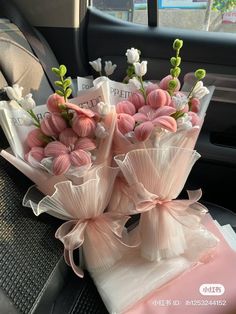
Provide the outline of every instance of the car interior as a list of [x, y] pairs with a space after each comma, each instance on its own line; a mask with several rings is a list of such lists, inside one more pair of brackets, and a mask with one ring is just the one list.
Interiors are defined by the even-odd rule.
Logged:
[[[96, 74], [89, 65], [89, 61], [94, 60], [100, 57], [116, 64], [121, 71], [113, 73], [112, 80], [121, 81], [125, 68], [125, 52], [127, 48], [134, 47], [142, 51], [142, 57], [148, 61], [149, 69], [146, 80], [159, 80], [168, 73], [171, 44], [175, 38], [181, 38], [184, 42], [182, 73], [191, 73], [197, 68], [206, 68], [205, 86], [214, 85], [215, 91], [209, 106], [196, 147], [201, 157], [192, 170], [184, 190], [201, 188], [203, 192], [202, 203], [207, 206], [212, 217], [222, 224], [230, 224], [236, 233], [235, 185], [236, 170], [236, 36], [232, 33], [211, 32], [158, 26], [157, 1], [147, 0], [147, 11], [148, 25], [142, 25], [118, 19], [94, 7], [90, 1], [74, 0], [11, 0], [0, 0], [0, 89], [17, 83], [24, 87], [24, 92], [33, 94], [36, 103], [44, 104], [47, 98], [54, 90], [55, 77], [50, 68], [66, 64], [70, 76], [76, 82], [76, 76], [88, 76]], [[31, 210], [22, 206], [22, 198], [33, 183], [0, 156], [0, 236], [1, 240], [0, 314], [28, 313], [41, 314], [70, 314], [74, 313], [93, 314], [104, 314], [108, 312], [88, 272], [83, 279], [77, 277], [66, 264], [63, 257], [63, 245], [55, 239], [55, 232], [61, 221], [46, 214], [36, 218]], [[0, 147], [6, 149], [9, 145], [1, 129], [0, 136]], [[74, 96], [78, 92], [74, 86]], [[185, 79], [181, 73], [181, 80]]]

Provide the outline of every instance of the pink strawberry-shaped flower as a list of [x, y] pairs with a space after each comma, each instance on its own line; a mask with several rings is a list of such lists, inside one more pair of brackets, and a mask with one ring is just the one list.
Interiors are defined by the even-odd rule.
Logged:
[[192, 112], [198, 113], [200, 109], [200, 100], [197, 98], [192, 98], [190, 101], [190, 107]]
[[96, 148], [95, 143], [90, 139], [85, 137], [79, 139], [75, 132], [71, 129], [67, 128], [60, 134], [59, 139], [61, 141], [55, 141], [50, 143], [46, 146], [44, 150], [45, 156], [53, 158], [52, 170], [55, 175], [59, 175], [63, 174], [67, 172], [71, 166], [80, 167], [91, 163], [91, 155], [87, 152]]
[[135, 120], [132, 115], [131, 117], [129, 114], [123, 113], [121, 113], [117, 115], [117, 123], [119, 131], [123, 134], [129, 133], [129, 132], [133, 131], [135, 124]]
[[28, 160], [29, 156], [33, 158], [34, 159], [39, 162], [40, 161], [45, 157], [44, 152], [44, 148], [42, 147], [32, 147], [30, 151], [26, 154], [26, 160]]
[[29, 162], [32, 166], [37, 166], [37, 162], [38, 164], [45, 156], [44, 152], [44, 148], [42, 147], [32, 147], [30, 151], [25, 155], [25, 160]]
[[[144, 107], [140, 108], [138, 113], [137, 113], [133, 116], [136, 122], [140, 123], [139, 124], [135, 129], [134, 131], [136, 135], [137, 139], [148, 139], [151, 134], [152, 130], [156, 127], [162, 128], [167, 130], [171, 132], [176, 132], [177, 128], [177, 124], [175, 119], [173, 117], [169, 116], [177, 111], [173, 108], [168, 106], [164, 106], [157, 109], [153, 109], [152, 107], [148, 106], [142, 106]], [[152, 123], [153, 127], [152, 129], [151, 125]]]
[[138, 141], [144, 141], [148, 139], [152, 132], [154, 128], [154, 126], [152, 122], [151, 121], [147, 121], [143, 123], [142, 123], [139, 125], [134, 129], [134, 133]]
[[147, 95], [151, 92], [160, 88], [158, 84], [150, 83], [146, 86], [145, 90]]
[[64, 97], [61, 96], [55, 93], [51, 95], [50, 95], [48, 99], [47, 100], [47, 107], [50, 112], [55, 113], [60, 113], [60, 111], [61, 111], [59, 106], [64, 104], [65, 102]]
[[95, 121], [96, 115], [93, 111], [89, 109], [81, 108], [77, 105], [70, 103], [66, 103], [66, 107], [71, 110], [75, 111], [75, 113], [72, 122], [72, 128], [73, 130], [78, 136], [83, 137], [90, 137], [94, 136], [95, 131], [96, 127], [96, 123]]
[[48, 115], [41, 121], [40, 126], [41, 129], [44, 134], [48, 136], [58, 136], [67, 126], [66, 121], [63, 119], [59, 113], [52, 113]]
[[[173, 80], [173, 77], [170, 75], [169, 75], [165, 77], [160, 81], [159, 86], [160, 88], [164, 90], [168, 90], [168, 85], [171, 80]], [[174, 79], [177, 83], [177, 85], [174, 91], [175, 91], [175, 92], [180, 90], [181, 85], [179, 80], [178, 78], [174, 78]]]
[[135, 106], [136, 110], [137, 110], [143, 106], [145, 105], [145, 101], [144, 97], [140, 92], [136, 91], [137, 92], [133, 92], [130, 97], [129, 95], [129, 97], [128, 100]]
[[193, 126], [200, 126], [201, 124], [201, 120], [200, 118], [195, 112], [189, 111], [188, 114], [191, 118], [192, 127]]
[[78, 115], [76, 114], [73, 119], [72, 124], [72, 128], [73, 130], [78, 136], [83, 137], [91, 137], [94, 135], [96, 127], [96, 124], [94, 119], [86, 116], [84, 115]]
[[167, 106], [169, 106], [171, 102], [171, 98], [168, 92], [162, 89], [158, 89], [151, 91], [148, 95], [146, 101], [148, 106], [152, 107], [152, 108], [156, 109], [160, 107]]
[[45, 145], [45, 141], [43, 139], [44, 134], [42, 132], [39, 128], [35, 129], [32, 129], [34, 130], [30, 131], [27, 137], [27, 143], [30, 148], [37, 147], [41, 147]]
[[136, 109], [133, 103], [129, 101], [125, 100], [125, 101], [118, 102], [116, 106], [116, 112], [119, 113], [125, 113], [131, 115], [131, 116], [135, 114], [136, 113]]

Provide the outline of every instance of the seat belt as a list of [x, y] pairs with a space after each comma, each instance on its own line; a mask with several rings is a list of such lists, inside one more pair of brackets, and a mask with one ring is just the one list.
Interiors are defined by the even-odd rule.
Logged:
[[49, 84], [53, 91], [55, 91], [54, 81], [56, 80], [56, 76], [51, 70], [52, 67], [59, 67], [58, 61], [56, 59], [50, 47], [44, 38], [37, 32], [35, 28], [32, 27], [17, 8], [11, 1], [7, 0], [0, 0], [0, 11], [3, 16], [7, 18], [18, 27], [23, 34], [27, 40], [33, 52], [38, 59], [43, 69]]

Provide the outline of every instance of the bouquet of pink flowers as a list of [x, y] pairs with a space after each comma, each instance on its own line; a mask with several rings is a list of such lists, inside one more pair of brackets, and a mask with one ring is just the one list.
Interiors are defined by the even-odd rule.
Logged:
[[[191, 88], [186, 92], [186, 83], [182, 88], [179, 80], [181, 60], [180, 51], [183, 45], [182, 40], [176, 39], [172, 45], [176, 55], [170, 59], [172, 67], [169, 74], [159, 82], [145, 82], [144, 77], [147, 71], [147, 61], [140, 61], [140, 51], [133, 48], [127, 50], [126, 54], [129, 65], [123, 82], [114, 82], [108, 78], [117, 66], [106, 60], [104, 70], [106, 77], [102, 75], [102, 63], [100, 58], [89, 63], [101, 76], [93, 81], [87, 78], [78, 78], [78, 89], [86, 85], [85, 90], [79, 92], [76, 98], [68, 99], [72, 91], [70, 78], [65, 77], [66, 71], [65, 65], [53, 70], [59, 78], [55, 83], [58, 87], [57, 93], [49, 96], [46, 105], [36, 107], [30, 95], [23, 96], [20, 86], [6, 87], [9, 102], [4, 102], [0, 111], [0, 120], [15, 156], [3, 150], [1, 154], [35, 182], [38, 187], [46, 196], [37, 204], [30, 202], [36, 215], [47, 212], [65, 221], [55, 234], [63, 242], [65, 249], [65, 259], [79, 277], [84, 275], [81, 269], [73, 260], [73, 251], [79, 248], [83, 263], [90, 272], [109, 311], [119, 313], [123, 312], [147, 295], [210, 255], [218, 241], [201, 223], [203, 217], [208, 210], [198, 202], [202, 191], [188, 191], [189, 199], [185, 200], [177, 199], [194, 164], [200, 155], [193, 149], [203, 123], [206, 110], [214, 89], [204, 87], [202, 81], [206, 74], [205, 70], [199, 68], [194, 75], [194, 82]], [[129, 234], [125, 226], [129, 215], [142, 214], [139, 223]], [[144, 288], [140, 291], [137, 287], [137, 280], [143, 282]], [[30, 200], [29, 193], [24, 202]]]

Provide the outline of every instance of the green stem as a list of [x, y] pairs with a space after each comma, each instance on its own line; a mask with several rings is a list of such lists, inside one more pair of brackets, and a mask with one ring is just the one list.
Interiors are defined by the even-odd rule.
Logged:
[[142, 77], [138, 77], [139, 80], [141, 84], [140, 92], [141, 91], [144, 97], [144, 98], [146, 102], [146, 96], [147, 98], [146, 93], [143, 82]]
[[28, 113], [32, 118], [35, 122], [34, 125], [39, 128], [40, 126], [40, 122], [36, 115], [35, 114], [32, 109], [31, 109], [27, 111]]
[[190, 99], [192, 95], [192, 93], [194, 89], [199, 81], [198, 79], [192, 87], [187, 98]]

